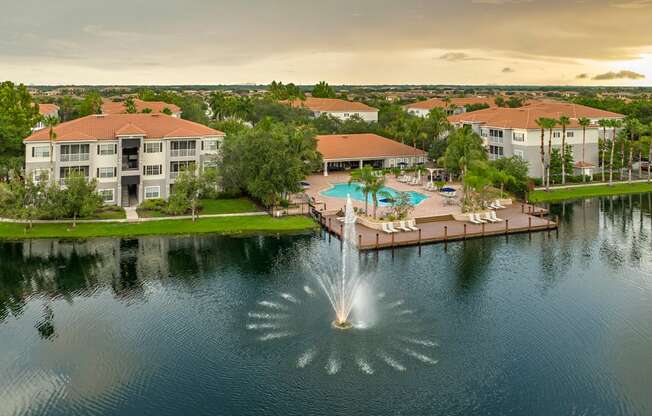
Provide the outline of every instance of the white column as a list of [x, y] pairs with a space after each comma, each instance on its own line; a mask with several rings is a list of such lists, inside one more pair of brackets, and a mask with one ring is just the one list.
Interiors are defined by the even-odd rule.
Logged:
[[324, 176], [328, 176], [328, 162], [326, 161], [324, 161]]

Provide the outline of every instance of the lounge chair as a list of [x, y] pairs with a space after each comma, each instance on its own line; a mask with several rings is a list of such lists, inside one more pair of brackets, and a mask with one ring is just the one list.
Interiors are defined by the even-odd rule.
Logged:
[[495, 207], [496, 205], [498, 209], [505, 209], [506, 207], [501, 204], [500, 200], [497, 199], [495, 202]]
[[479, 213], [475, 213], [473, 214], [472, 214], [476, 224], [482, 224], [488, 222], [481, 218]]
[[503, 220], [497, 217], [495, 211], [491, 211], [490, 214], [490, 216], [494, 223], [495, 222], [502, 222]]
[[388, 229], [392, 232], [394, 233], [398, 233], [400, 231], [395, 228], [394, 229], [394, 225], [391, 221], [390, 223], [387, 223]]
[[387, 223], [382, 223], [382, 231], [388, 234], [392, 234], [394, 231], [391, 230], [388, 225], [390, 225]]
[[468, 214], [469, 220], [470, 222], [476, 224], [480, 224], [482, 223], [477, 220], [476, 221], [475, 214], [471, 213]]
[[489, 211], [491, 212], [487, 212], [484, 214], [484, 218], [482, 218], [482, 219], [491, 223], [494, 223], [499, 221], [493, 219], [490, 214], [490, 213], [494, 213], [494, 211]]
[[419, 229], [420, 228], [416, 227], [416, 223], [414, 219], [410, 220], [409, 219], [406, 223], [407, 227], [413, 231], [418, 231]]
[[403, 231], [409, 232], [412, 231], [411, 229], [406, 226], [406, 222], [405, 221], [401, 221], [399, 222], [399, 226], [398, 228]]
[[493, 210], [494, 209], [498, 209], [500, 208], [496, 205], [495, 201], [492, 201], [488, 207], [489, 208]]

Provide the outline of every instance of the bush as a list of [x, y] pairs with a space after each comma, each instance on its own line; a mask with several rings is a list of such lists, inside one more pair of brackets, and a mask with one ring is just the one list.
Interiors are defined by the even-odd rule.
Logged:
[[167, 203], [164, 199], [160, 198], [156, 198], [154, 199], [149, 199], [145, 200], [139, 205], [139, 209], [148, 210], [163, 210], [167, 207]]

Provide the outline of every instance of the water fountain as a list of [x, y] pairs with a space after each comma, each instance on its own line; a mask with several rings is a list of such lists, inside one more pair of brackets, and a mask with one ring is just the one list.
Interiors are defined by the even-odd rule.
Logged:
[[342, 255], [339, 273], [334, 274], [330, 273], [322, 274], [317, 275], [319, 283], [326, 295], [335, 313], [335, 319], [333, 322], [333, 327], [339, 329], [349, 329], [353, 326], [349, 321], [349, 317], [356, 301], [359, 289], [363, 280], [358, 272], [356, 265], [351, 262], [356, 249], [353, 241], [353, 237], [355, 233], [356, 216], [350, 196], [348, 194], [344, 211], [342, 243]]

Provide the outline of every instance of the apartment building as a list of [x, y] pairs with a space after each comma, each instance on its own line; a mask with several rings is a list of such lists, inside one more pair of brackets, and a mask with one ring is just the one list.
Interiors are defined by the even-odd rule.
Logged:
[[369, 106], [364, 103], [331, 98], [318, 98], [308, 97], [303, 100], [298, 99], [290, 101], [283, 101], [281, 102], [296, 108], [304, 108], [310, 110], [316, 118], [322, 114], [326, 114], [343, 121], [347, 120], [353, 117], [358, 117], [367, 122], [378, 122], [378, 109]]
[[[178, 118], [181, 118], [182, 111], [179, 106], [161, 101], [145, 101], [135, 98], [134, 99], [134, 105], [137, 113], [142, 113], [149, 110], [152, 110], [148, 112], [153, 114], [164, 113], [166, 109], [169, 110], [171, 116]], [[115, 102], [110, 100], [104, 99], [101, 106], [101, 110], [102, 114], [125, 114], [128, 112], [124, 101], [119, 101]]]
[[59, 118], [59, 107], [54, 104], [38, 104], [39, 112], [43, 119], [38, 122], [32, 129], [32, 131], [36, 131], [46, 128], [44, 120], [47, 117], [52, 117]]
[[466, 113], [466, 106], [471, 105], [484, 104], [490, 107], [497, 107], [495, 103], [495, 97], [464, 97], [462, 98], [450, 98], [449, 102], [439, 98], [434, 98], [409, 104], [403, 106], [404, 110], [410, 114], [422, 117], [427, 117], [431, 110], [438, 108], [446, 112], [447, 115], [454, 115]]
[[[64, 184], [67, 176], [74, 172], [82, 172], [87, 178], [97, 178], [98, 190], [106, 204], [116, 204], [124, 206], [134, 206], [146, 199], [167, 198], [180, 172], [185, 169], [203, 169], [214, 165], [224, 138], [224, 133], [193, 122], [161, 114], [103, 114], [87, 116], [55, 126], [56, 140], [52, 146], [47, 130], [37, 131], [24, 140], [26, 155], [26, 172], [36, 180], [54, 180]], [[52, 148], [52, 165], [50, 154]]]
[[[605, 118], [611, 119], [615, 118], [622, 119], [623, 115], [574, 104], [551, 102], [541, 102], [518, 108], [493, 108], [450, 116], [449, 120], [455, 127], [470, 126], [483, 140], [490, 160], [506, 157], [519, 156], [529, 163], [529, 176], [534, 177], [542, 177], [540, 148], [541, 142], [541, 130], [535, 121], [541, 117], [557, 119], [564, 115], [570, 118], [571, 122], [566, 128], [566, 144], [570, 145], [577, 171], [588, 174], [597, 166], [599, 159], [598, 144], [601, 132], [597, 124], [598, 120]], [[556, 126], [552, 132], [552, 140], [553, 148], [560, 148], [563, 134], [561, 126]], [[585, 146], [583, 146], [583, 130], [577, 120], [583, 117], [589, 118], [592, 124], [586, 129]], [[549, 132], [545, 131], [545, 148], [547, 153]]]

